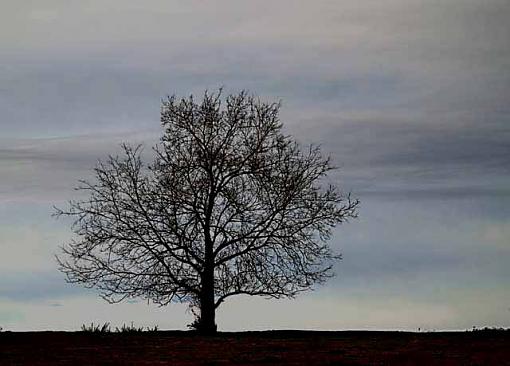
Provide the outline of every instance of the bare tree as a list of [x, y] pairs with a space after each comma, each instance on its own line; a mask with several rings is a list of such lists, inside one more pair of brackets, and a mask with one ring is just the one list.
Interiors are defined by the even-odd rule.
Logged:
[[73, 228], [77, 239], [62, 247], [63, 252], [58, 261], [69, 282], [75, 282], [98, 288], [105, 299], [111, 303], [138, 296], [164, 306], [172, 301], [188, 302], [197, 310], [195, 326], [201, 333], [210, 334], [216, 331], [215, 312], [219, 305], [229, 297], [241, 294], [263, 296], [269, 298], [293, 297], [330, 277], [333, 261], [338, 258], [326, 244], [335, 225], [355, 216], [358, 202], [331, 185], [324, 186], [323, 179], [332, 168], [329, 158], [322, 157], [319, 147], [300, 148], [298, 144], [282, 133], [282, 125], [278, 119], [279, 103], [265, 103], [244, 92], [222, 98], [221, 91], [211, 95], [206, 92], [201, 102], [196, 102], [193, 96], [178, 100], [173, 96], [162, 102], [161, 119], [164, 133], [159, 144], [154, 148], [155, 160], [147, 166], [141, 160], [141, 148], [123, 145], [124, 154], [97, 164], [94, 182], [82, 181], [77, 189], [86, 192], [88, 199], [71, 201], [65, 210], [57, 209], [56, 215], [68, 215], [74, 218]]

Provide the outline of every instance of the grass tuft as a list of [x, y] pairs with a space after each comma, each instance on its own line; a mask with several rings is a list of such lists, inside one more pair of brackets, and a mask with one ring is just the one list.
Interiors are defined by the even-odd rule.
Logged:
[[135, 327], [133, 323], [132, 321], [130, 325], [123, 324], [121, 327], [121, 328], [116, 327], [115, 331], [118, 333], [136, 333], [143, 332], [144, 327]]
[[93, 322], [88, 326], [84, 324], [80, 327], [82, 332], [91, 333], [110, 333], [111, 331], [109, 322], [106, 322], [102, 325], [98, 324], [94, 324]]
[[[136, 327], [132, 321], [130, 325], [124, 324], [120, 327], [115, 327], [115, 333], [131, 333], [152, 332], [158, 332], [159, 328], [156, 324], [154, 327]], [[81, 332], [92, 333], [112, 333], [111, 328], [109, 322], [105, 322], [103, 325], [99, 324], [94, 324], [93, 322], [88, 325], [83, 324], [81, 327]], [[0, 329], [1, 332], [1, 326]]]

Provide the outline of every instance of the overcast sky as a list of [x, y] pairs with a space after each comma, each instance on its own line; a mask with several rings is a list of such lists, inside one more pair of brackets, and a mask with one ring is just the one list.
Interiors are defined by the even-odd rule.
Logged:
[[143, 142], [149, 147], [160, 135], [159, 114], [161, 98], [172, 93], [183, 96], [223, 86], [227, 93], [247, 89], [268, 101], [282, 100], [281, 118], [287, 132], [304, 144], [320, 142], [341, 169], [331, 178], [362, 201], [358, 219], [339, 227], [330, 243], [344, 258], [335, 268], [337, 276], [326, 285], [289, 302], [242, 297], [223, 304], [217, 316], [221, 330], [284, 328], [336, 329], [465, 329], [474, 326], [510, 326], [510, 45], [510, 5], [507, 0], [240, 1], [0, 0], [0, 326], [13, 330], [57, 329], [76, 330], [84, 323], [108, 321], [115, 325], [132, 322], [137, 325], [184, 329], [192, 318], [183, 304], [159, 308], [140, 301], [109, 306], [93, 291], [66, 284], [53, 256], [72, 237], [68, 222], [51, 218], [52, 208], [75, 196], [76, 180], [89, 177], [97, 159], [116, 152], [121, 141]]

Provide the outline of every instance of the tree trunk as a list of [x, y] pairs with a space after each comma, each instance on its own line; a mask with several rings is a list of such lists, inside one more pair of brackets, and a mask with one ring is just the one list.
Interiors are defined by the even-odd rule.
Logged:
[[216, 334], [217, 328], [215, 321], [215, 312], [214, 289], [214, 270], [211, 268], [207, 268], [202, 275], [202, 286], [200, 300], [200, 317], [198, 326], [197, 330], [202, 334], [207, 335]]
[[210, 233], [210, 220], [212, 212], [214, 199], [212, 192], [209, 195], [209, 202], [206, 214], [205, 221], [204, 243], [205, 247], [204, 266], [201, 279], [202, 285], [200, 297], [200, 317], [198, 330], [201, 334], [208, 335], [215, 334], [217, 330], [215, 319], [214, 272], [214, 261], [213, 244]]

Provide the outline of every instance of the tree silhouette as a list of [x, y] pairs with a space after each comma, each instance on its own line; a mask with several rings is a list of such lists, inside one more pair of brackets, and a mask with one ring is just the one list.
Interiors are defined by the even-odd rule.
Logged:
[[244, 92], [223, 98], [220, 92], [213, 94], [206, 93], [199, 103], [193, 97], [178, 99], [174, 96], [162, 101], [161, 120], [164, 132], [159, 144], [154, 149], [155, 160], [147, 166], [141, 160], [141, 147], [123, 146], [123, 155], [109, 158], [95, 166], [95, 182], [81, 181], [77, 190], [86, 192], [86, 199], [70, 201], [67, 210], [57, 209], [56, 214], [74, 217], [73, 230], [77, 238], [62, 247], [63, 252], [57, 260], [68, 281], [99, 289], [103, 298], [112, 303], [137, 296], [164, 306], [172, 301], [188, 302], [196, 315], [194, 326], [202, 333], [209, 334], [216, 332], [215, 312], [219, 305], [229, 297], [242, 294], [275, 298], [292, 297], [331, 277], [332, 262], [338, 258], [326, 244], [335, 225], [355, 216], [358, 202], [331, 185], [324, 186], [323, 179], [332, 168], [329, 158], [322, 157], [319, 147], [300, 148], [298, 144], [282, 133], [282, 125], [278, 118], [280, 103], [265, 103]]

